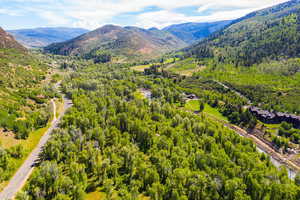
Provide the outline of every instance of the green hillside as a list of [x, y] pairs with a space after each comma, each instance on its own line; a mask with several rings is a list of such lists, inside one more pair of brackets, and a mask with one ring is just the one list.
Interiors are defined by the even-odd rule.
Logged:
[[261, 107], [267, 110], [274, 110], [284, 112], [300, 114], [300, 107], [299, 103], [300, 99], [300, 63], [299, 59], [291, 59], [283, 61], [274, 61], [266, 63], [262, 63], [258, 65], [254, 65], [250, 67], [235, 67], [231, 65], [227, 65], [221, 64], [216, 66], [209, 66], [204, 70], [194, 75], [197, 76], [220, 81], [240, 92], [249, 98], [253, 103], [253, 104]]
[[16, 137], [25, 139], [32, 130], [45, 126], [49, 118], [48, 105], [47, 107], [48, 98], [51, 93], [47, 89], [42, 87], [42, 81], [46, 79], [48, 67], [37, 58], [25, 49], [24, 47], [14, 40], [14, 38], [1, 29], [0, 34], [0, 39], [1, 43], [0, 48], [0, 117], [0, 124], [1, 132], [11, 131], [16, 134]]
[[[205, 66], [205, 70], [198, 71], [195, 76], [219, 81], [238, 91], [252, 101], [252, 103], [265, 109], [298, 114], [300, 113], [299, 101], [300, 101], [299, 91], [300, 75], [299, 77], [300, 67], [299, 61], [300, 53], [300, 0], [294, 0], [252, 13], [242, 18], [235, 20], [224, 29], [212, 35], [203, 41], [197, 44], [185, 49], [187, 58], [194, 57], [201, 65]], [[183, 69], [187, 64], [182, 64], [179, 68]], [[178, 70], [172, 70], [178, 73]]]
[[41, 86], [41, 81], [46, 78], [47, 67], [39, 62], [39, 61], [29, 54], [25, 54], [15, 49], [0, 49], [0, 104], [1, 112], [0, 127], [7, 131], [12, 131], [17, 134], [17, 138], [26, 138], [31, 130], [42, 127], [47, 123], [50, 116], [44, 103], [47, 103], [48, 93]]
[[267, 60], [291, 58], [300, 56], [300, 34], [299, 30], [300, 26], [300, 0], [294, 0], [276, 6], [252, 13], [240, 19], [233, 21], [232, 24], [223, 30], [218, 32], [209, 38], [187, 50], [191, 54], [200, 58], [207, 57], [213, 57], [216, 61], [221, 62], [232, 63], [236, 65], [251, 65], [255, 63], [260, 63]]

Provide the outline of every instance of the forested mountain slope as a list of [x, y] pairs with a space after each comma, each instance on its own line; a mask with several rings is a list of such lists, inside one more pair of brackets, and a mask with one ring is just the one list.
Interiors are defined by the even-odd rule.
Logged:
[[43, 64], [34, 56], [25, 50], [25, 48], [13, 39], [14, 38], [2, 30], [0, 35], [1, 39], [0, 54], [0, 119], [0, 134], [2, 134], [2, 130], [15, 132], [17, 138], [26, 138], [31, 130], [43, 126], [47, 123], [49, 116], [48, 112], [43, 112], [47, 109], [43, 103], [47, 102], [47, 96], [50, 95], [45, 89], [41, 87], [41, 81], [45, 79], [48, 68], [45, 64]]
[[9, 30], [8, 33], [12, 34], [16, 39], [18, 41], [25, 46], [28, 47], [34, 48], [35, 47], [44, 47], [53, 43], [61, 42], [69, 40], [88, 32], [88, 30], [79, 28], [70, 28], [59, 27], [55, 28], [43, 28], [29, 29]]
[[62, 43], [53, 44], [45, 48], [46, 52], [55, 53], [53, 54], [89, 56], [103, 53], [110, 53], [117, 56], [123, 56], [127, 59], [134, 57], [138, 57], [149, 58], [177, 49], [184, 47], [186, 44], [182, 41], [171, 34], [170, 33], [157, 30], [147, 30], [135, 27], [122, 27], [111, 25], [107, 25], [88, 33], [66, 42]]
[[213, 33], [223, 28], [227, 25], [232, 21], [219, 21], [217, 22], [197, 23], [189, 23], [177, 24], [166, 27], [163, 30], [171, 33], [182, 40], [189, 44], [191, 44], [201, 39], [205, 38], [209, 36]]
[[[14, 38], [2, 30], [0, 35], [1, 39], [0, 54], [0, 101], [0, 133], [1, 135], [1, 130], [14, 132], [18, 138], [26, 138], [31, 130], [45, 125], [49, 117], [48, 113], [43, 111], [46, 109], [43, 103], [47, 102], [47, 96], [50, 95], [45, 89], [41, 87], [41, 81], [45, 79], [48, 68], [45, 64], [43, 64], [34, 56], [25, 50], [25, 48], [13, 39]], [[42, 113], [38, 112], [42, 111]]]
[[218, 61], [237, 64], [235, 65], [250, 65], [262, 62], [268, 59], [276, 59], [296, 57], [300, 57], [300, 0], [293, 0], [288, 2], [266, 9], [251, 13], [244, 17], [234, 21], [228, 27], [223, 30], [218, 32], [209, 38], [187, 49], [188, 52], [199, 57], [213, 57]]

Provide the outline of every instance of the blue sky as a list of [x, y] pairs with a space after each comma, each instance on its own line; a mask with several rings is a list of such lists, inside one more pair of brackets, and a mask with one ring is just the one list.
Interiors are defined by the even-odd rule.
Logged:
[[209, 22], [223, 20], [233, 19], [241, 17], [250, 12], [287, 1], [288, 0], [0, 0], [0, 26], [7, 30], [12, 29], [43, 27], [56, 27], [58, 26], [87, 28], [91, 30], [106, 24], [114, 24], [124, 26], [138, 26], [146, 28], [154, 27], [161, 28], [173, 24], [188, 22]]

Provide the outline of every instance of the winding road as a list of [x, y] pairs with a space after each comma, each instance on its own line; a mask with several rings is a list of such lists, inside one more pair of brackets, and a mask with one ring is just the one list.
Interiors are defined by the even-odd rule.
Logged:
[[56, 105], [53, 99], [52, 98], [51, 102], [53, 106], [53, 112], [54, 116], [51, 125], [44, 135], [43, 135], [35, 149], [33, 150], [26, 160], [11, 179], [10, 180], [8, 184], [0, 194], [0, 200], [9, 200], [13, 199], [16, 195], [22, 188], [31, 174], [33, 170], [34, 166], [36, 162], [39, 158], [39, 154], [41, 153], [43, 148], [51, 136], [51, 134], [55, 128], [57, 128], [59, 123], [61, 119], [64, 115], [67, 110], [72, 106], [72, 102], [69, 98], [63, 97], [64, 101], [64, 105], [63, 109], [58, 118], [56, 118]]

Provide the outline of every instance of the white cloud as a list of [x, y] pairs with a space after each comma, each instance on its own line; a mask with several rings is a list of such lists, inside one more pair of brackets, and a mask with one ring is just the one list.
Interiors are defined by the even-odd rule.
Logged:
[[135, 25], [138, 26], [147, 28], [154, 27], [162, 28], [173, 24], [189, 22], [210, 22], [224, 20], [228, 20], [235, 19], [241, 17], [250, 12], [254, 11], [254, 9], [238, 9], [240, 10], [224, 11], [214, 12], [213, 14], [205, 16], [187, 16], [183, 14], [169, 11], [162, 11], [145, 13], [138, 16], [138, 23]]
[[0, 14], [3, 14], [13, 16], [19, 16], [22, 14], [20, 12], [10, 9], [6, 9], [0, 8]]
[[48, 11], [40, 11], [42, 12], [37, 12], [37, 14], [41, 16], [43, 18], [47, 20], [50, 25], [55, 25], [57, 26], [68, 25], [70, 22], [71, 21], [64, 16], [58, 14], [54, 12]]
[[[143, 13], [136, 16], [136, 24], [140, 26], [153, 26], [160, 27], [174, 23], [178, 23], [190, 21], [212, 21], [237, 18], [252, 11], [284, 2], [288, 0], [0, 0], [4, 2], [4, 5], [14, 2], [18, 4], [21, 11], [33, 12], [44, 18], [52, 25], [66, 25], [64, 24], [93, 29], [98, 27], [106, 23], [110, 23], [113, 17], [117, 17], [121, 14], [125, 14], [131, 12], [141, 12], [148, 7], [156, 7], [162, 10], [160, 11]], [[191, 17], [175, 11], [178, 8], [190, 7], [188, 6], [193, 6], [198, 8], [199, 15], [204, 15], [203, 12], [209, 10], [213, 10], [213, 12], [207, 16], [194, 16]], [[4, 8], [0, 8], [0, 13], [9, 13]], [[132, 25], [133, 22], [129, 21], [127, 25]], [[10, 12], [10, 16], [14, 14], [14, 12]], [[27, 7], [22, 5], [27, 5]]]
[[198, 8], [198, 12], [202, 12], [207, 10], [210, 9], [215, 9], [213, 10], [228, 8], [244, 9], [248, 9], [252, 8], [253, 10], [257, 10], [269, 7], [273, 5], [279, 4], [288, 1], [286, 0], [238, 0], [240, 1], [234, 0], [227, 0], [223, 1], [215, 0], [203, 0], [205, 1], [201, 1], [200, 7]]
[[[181, 13], [177, 13], [170, 10], [165, 10], [161, 11], [144, 13], [137, 16], [138, 20], [136, 25], [147, 28], [154, 27], [162, 28], [173, 24], [189, 22], [209, 22], [225, 20], [229, 20], [236, 19], [242, 17], [251, 12], [281, 3], [286, 2], [286, 0], [238, 0], [238, 4], [236, 0], [228, 0], [224, 1], [214, 0], [203, 0], [200, 4], [198, 0], [199, 5], [198, 12], [201, 13], [211, 9], [215, 11], [210, 13], [212, 14], [197, 16], [187, 16]], [[231, 8], [231, 10], [221, 11], [226, 8]]]
[[[101, 24], [108, 23], [111, 18], [124, 13], [141, 11], [147, 7], [154, 6], [163, 9], [160, 11], [143, 13], [136, 17], [137, 21], [136, 25], [146, 27], [163, 27], [170, 24], [192, 21], [213, 21], [231, 19], [237, 18], [255, 10], [260, 9], [287, 1], [288, 0], [212, 0], [110, 0], [91, 0], [87, 2], [87, 0], [67, 0], [71, 5], [70, 9], [65, 13], [78, 21], [73, 25], [77, 26], [82, 25], [87, 28], [96, 28]], [[207, 16], [200, 16], [190, 17], [180, 13], [175, 12], [174, 9], [186, 7], [188, 6], [195, 6], [199, 7], [198, 12], [202, 12], [213, 8], [214, 13]], [[225, 8], [233, 10], [230, 11], [219, 11]]]

